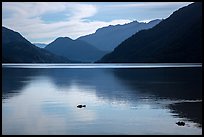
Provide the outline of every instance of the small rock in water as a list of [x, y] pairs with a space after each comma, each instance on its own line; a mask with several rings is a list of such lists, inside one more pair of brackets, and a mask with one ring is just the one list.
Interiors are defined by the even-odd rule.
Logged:
[[78, 108], [86, 107], [86, 105], [77, 105]]
[[178, 126], [184, 126], [185, 124], [185, 122], [181, 121], [180, 121], [176, 123]]

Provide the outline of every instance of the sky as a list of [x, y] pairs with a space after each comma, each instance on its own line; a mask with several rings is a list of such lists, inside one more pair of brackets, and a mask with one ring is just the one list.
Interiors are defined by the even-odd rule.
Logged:
[[151, 20], [158, 19], [164, 19], [168, 17], [175, 11], [180, 8], [188, 5], [193, 2], [2, 2], [2, 26], [3, 26], [18, 32], [22, 35], [28, 40], [32, 43], [43, 43], [48, 44], [54, 40], [59, 37], [68, 37], [72, 39], [75, 39], [82, 36], [93, 33], [99, 28], [106, 26], [112, 25], [123, 24], [128, 23], [134, 21], [143, 22], [147, 22]]

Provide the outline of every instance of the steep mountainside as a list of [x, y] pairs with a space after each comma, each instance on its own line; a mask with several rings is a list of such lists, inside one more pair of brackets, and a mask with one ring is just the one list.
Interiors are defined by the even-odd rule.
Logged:
[[111, 53], [106, 55], [100, 60], [97, 62], [168, 62], [190, 62], [188, 63], [195, 62], [202, 62], [202, 2], [196, 2], [182, 8], [176, 11], [166, 19], [162, 21], [154, 27], [148, 30], [143, 30], [135, 34], [131, 37], [124, 41]]
[[97, 48], [104, 51], [111, 51], [123, 41], [131, 36], [140, 30], [147, 29], [151, 28], [159, 23], [162, 20], [157, 19], [155, 20], [153, 20], [148, 23], [146, 23], [134, 21], [133, 22], [122, 25], [118, 25], [112, 26], [112, 25], [98, 29], [95, 33], [89, 35], [83, 36], [77, 39], [78, 40], [86, 41], [86, 42], [91, 44]]
[[58, 38], [46, 46], [45, 49], [55, 54], [63, 56], [75, 61], [84, 62], [93, 62], [99, 59], [108, 52], [101, 51], [89, 44], [85, 42], [78, 40], [73, 40], [67, 37], [60, 37]]
[[32, 44], [17, 32], [14, 31], [4, 27], [2, 27], [2, 62], [5, 63], [57, 63], [61, 62], [62, 63], [67, 63], [71, 61], [67, 59], [67, 58], [55, 55], [43, 49], [41, 49], [37, 47]]

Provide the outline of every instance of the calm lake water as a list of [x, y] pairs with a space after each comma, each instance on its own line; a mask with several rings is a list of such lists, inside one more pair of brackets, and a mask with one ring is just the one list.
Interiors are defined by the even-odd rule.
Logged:
[[[122, 134], [149, 135], [165, 134], [175, 135], [179, 134], [183, 135], [185, 134], [202, 135], [202, 64], [45, 64], [2, 64], [2, 134], [52, 134], [72, 135], [89, 134]], [[179, 126], [175, 123], [179, 121], [184, 121], [186, 126]], [[86, 108], [77, 108], [77, 104], [86, 104]]]

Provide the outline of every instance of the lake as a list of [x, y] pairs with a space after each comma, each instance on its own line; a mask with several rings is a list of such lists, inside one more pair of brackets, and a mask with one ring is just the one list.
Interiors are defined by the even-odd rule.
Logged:
[[[202, 64], [194, 63], [195, 64], [181, 63], [178, 64], [160, 63], [150, 64], [142, 63], [138, 64], [2, 64], [2, 135], [24, 135], [33, 134], [41, 135], [45, 134], [54, 135], [89, 135], [93, 134], [102, 135], [187, 135], [202, 135]], [[186, 126], [179, 126], [175, 123], [179, 121], [184, 121]], [[84, 104], [87, 106], [82, 108], [77, 108], [77, 104]]]

